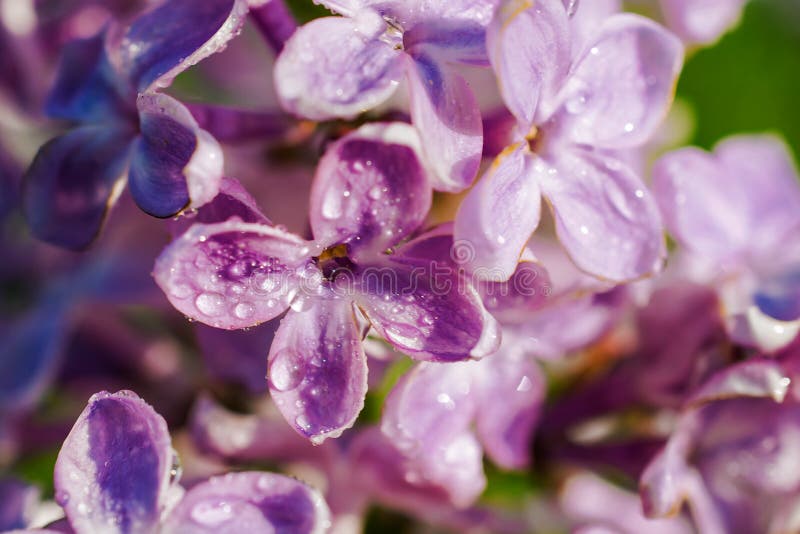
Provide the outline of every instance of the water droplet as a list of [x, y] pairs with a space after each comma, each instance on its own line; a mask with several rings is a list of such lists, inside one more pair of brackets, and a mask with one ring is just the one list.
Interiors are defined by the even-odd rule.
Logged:
[[528, 376], [523, 376], [521, 380], [516, 389], [519, 392], [526, 392], [531, 390], [532, 388], [532, 383]]
[[58, 491], [55, 495], [55, 500], [60, 506], [65, 507], [69, 502], [70, 498], [70, 494], [65, 491]]
[[196, 504], [192, 509], [190, 513], [191, 518], [196, 522], [201, 525], [213, 527], [218, 526], [232, 519], [233, 515], [233, 510], [230, 504], [224, 501], [212, 502], [205, 501]]
[[77, 512], [82, 515], [87, 515], [91, 510], [89, 506], [85, 503], [82, 502], [78, 504], [77, 508]]
[[302, 430], [307, 431], [311, 428], [311, 425], [308, 419], [304, 414], [301, 414], [296, 417], [295, 422]]
[[255, 311], [255, 308], [253, 304], [245, 302], [241, 302], [235, 306], [234, 310], [234, 314], [237, 318], [242, 319], [246, 319], [252, 317]]
[[567, 100], [566, 104], [566, 108], [569, 113], [574, 114], [578, 114], [582, 112], [586, 109], [588, 98], [588, 94], [582, 91]]
[[183, 299], [189, 297], [193, 292], [191, 286], [182, 283], [180, 284], [175, 284], [170, 287], [170, 294], [174, 297], [179, 299]]
[[200, 312], [211, 317], [219, 316], [224, 310], [225, 299], [220, 293], [201, 293], [195, 300], [195, 305]]
[[590, 234], [589, 233], [589, 230], [587, 226], [583, 225], [581, 227], [580, 225], [580, 230], [581, 234], [586, 235]]
[[624, 131], [628, 133], [632, 132], [634, 129], [635, 128], [633, 123], [629, 122], [624, 125]]
[[262, 475], [264, 476], [259, 477], [256, 483], [257, 489], [267, 492], [273, 490], [273, 479], [266, 475]]
[[455, 403], [449, 394], [445, 393], [439, 393], [436, 398], [437, 402], [445, 406], [449, 410], [455, 409]]
[[376, 185], [368, 190], [368, 195], [371, 199], [376, 200], [380, 199], [382, 195], [386, 189], [378, 185]]
[[284, 392], [289, 391], [297, 387], [302, 381], [304, 377], [304, 372], [301, 366], [302, 359], [292, 350], [284, 349], [277, 352], [270, 363], [269, 368], [269, 381], [276, 390]]
[[350, 197], [351, 193], [349, 190], [346, 190], [342, 193], [343, 197], [347, 198]]
[[636, 189], [634, 193], [636, 197], [641, 199], [642, 198], [644, 197], [644, 191], [640, 189]]

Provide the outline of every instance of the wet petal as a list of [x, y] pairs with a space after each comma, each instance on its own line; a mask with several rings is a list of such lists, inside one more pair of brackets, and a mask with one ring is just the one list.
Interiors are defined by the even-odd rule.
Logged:
[[329, 147], [319, 164], [311, 194], [310, 220], [315, 239], [327, 245], [348, 242], [355, 253], [370, 256], [382, 252], [400, 241], [418, 228], [424, 221], [431, 204], [431, 190], [427, 175], [418, 158], [419, 141], [413, 128], [401, 123], [367, 125], [341, 139]]
[[506, 282], [483, 282], [478, 285], [478, 290], [482, 297], [484, 305], [491, 314], [503, 323], [521, 323], [530, 320], [532, 312], [538, 311], [544, 307], [553, 290], [549, 275], [542, 264], [527, 260], [519, 263], [513, 275]]
[[560, 126], [567, 128], [569, 137], [576, 143], [608, 148], [623, 148], [637, 146], [648, 140], [665, 117], [673, 100], [675, 85], [683, 62], [683, 47], [676, 37], [654, 22], [636, 15], [622, 14], [607, 18], [594, 39], [587, 45], [558, 97], [561, 106], [558, 112]]
[[481, 441], [492, 460], [502, 467], [509, 469], [523, 468], [530, 464], [531, 446], [533, 435], [546, 390], [545, 380], [533, 358], [511, 346], [503, 346], [496, 354], [478, 363], [480, 370], [481, 381], [479, 385], [482, 400], [478, 407], [477, 429]]
[[526, 130], [538, 119], [549, 114], [548, 107], [569, 67], [571, 46], [567, 15], [561, 0], [539, 0], [535, 2], [511, 1], [505, 2], [497, 12], [487, 31], [487, 46], [491, 62], [497, 76], [500, 90], [506, 105]]
[[412, 122], [419, 133], [428, 164], [433, 172], [433, 187], [439, 191], [455, 192], [462, 191], [472, 183], [478, 170], [482, 153], [483, 139], [480, 110], [475, 97], [468, 83], [450, 67], [440, 63], [429, 48], [416, 47], [407, 68]]
[[[496, 321], [484, 308], [476, 291], [461, 273], [448, 264], [438, 264], [425, 259], [418, 261], [405, 258], [364, 266], [357, 274], [353, 287], [356, 301], [376, 331], [397, 349], [417, 359], [444, 361], [455, 361], [482, 357], [496, 350], [500, 337]], [[398, 259], [403, 257], [402, 248], [398, 253]]]
[[326, 17], [314, 20], [298, 29], [287, 42], [276, 63], [274, 72], [276, 88], [283, 107], [293, 113], [315, 120], [323, 120], [336, 117], [351, 117], [370, 109], [386, 100], [394, 92], [402, 74], [401, 52], [380, 38], [389, 29], [382, 18], [373, 10], [362, 10], [356, 18]]
[[26, 218], [33, 233], [38, 238], [63, 247], [78, 249], [88, 246], [98, 233], [108, 211], [121, 187], [129, 152], [129, 145], [134, 133], [125, 128], [116, 128], [104, 126], [85, 126], [71, 131], [45, 144], [39, 151], [23, 180], [23, 205]]
[[154, 269], [155, 280], [176, 308], [189, 317], [218, 328], [235, 329], [253, 326], [277, 317], [287, 308], [298, 283], [297, 270], [308, 258], [308, 249], [304, 241], [293, 235], [267, 225], [243, 223], [236, 218], [226, 222], [207, 225], [197, 223], [167, 247], [157, 259]]
[[533, 160], [527, 155], [523, 143], [510, 147], [499, 155], [491, 167], [466, 197], [457, 214], [455, 224], [455, 246], [464, 249], [456, 260], [477, 278], [498, 281], [507, 280], [515, 270], [522, 250], [538, 224], [541, 204], [539, 187], [533, 169]]
[[[453, 63], [482, 66], [488, 66], [489, 62], [486, 47], [486, 23], [482, 23], [481, 19], [458, 18], [450, 16], [429, 18], [411, 26], [403, 33], [403, 48], [408, 52], [415, 56], [415, 49], [423, 51], [427, 48], [432, 51], [439, 60]], [[488, 8], [484, 22], [491, 17], [491, 1], [479, 2]], [[456, 6], [449, 5], [445, 7], [452, 7], [457, 9]]]
[[555, 217], [558, 237], [577, 266], [586, 272], [605, 279], [620, 281], [640, 278], [659, 269], [666, 253], [660, 218], [653, 198], [640, 179], [622, 163], [609, 157], [584, 151], [563, 154], [549, 170], [543, 161], [538, 173], [543, 192], [552, 206]]
[[57, 502], [63, 506], [73, 528], [79, 532], [146, 532], [156, 530], [168, 496], [173, 458], [169, 433], [165, 420], [133, 392], [123, 391], [114, 394], [103, 392], [95, 394], [79, 417], [62, 447], [56, 463], [54, 477]]
[[269, 360], [269, 384], [272, 397], [285, 418], [296, 431], [317, 444], [330, 437], [338, 437], [346, 429], [352, 426], [362, 408], [367, 388], [367, 364], [350, 302], [346, 300], [319, 298], [312, 300], [310, 308], [303, 311], [291, 310], [283, 320], [270, 349]]
[[213, 533], [218, 534], [234, 534], [246, 532], [264, 532], [310, 534], [323, 534], [330, 526], [330, 512], [321, 495], [315, 490], [293, 478], [276, 474], [261, 472], [238, 472], [212, 478], [191, 488], [165, 521], [162, 531], [166, 533], [187, 534]]
[[240, 30], [248, 9], [247, 3], [242, 0], [206, 0], [199, 2], [192, 0], [169, 0], [135, 19], [123, 36], [121, 42], [121, 62], [133, 85], [142, 93], [151, 88], [168, 86], [176, 75], [207, 57], [223, 49], [229, 40], [236, 36]]
[[105, 31], [94, 37], [87, 39], [73, 41], [65, 45], [59, 65], [55, 83], [48, 97], [45, 110], [50, 117], [85, 122], [106, 122], [118, 117], [134, 117], [133, 102], [135, 95], [125, 79], [118, 76], [111, 64], [105, 50]]
[[169, 217], [188, 207], [198, 207], [213, 199], [218, 191], [223, 169], [222, 150], [216, 141], [207, 132], [200, 130], [188, 110], [176, 100], [166, 95], [153, 93], [140, 96], [137, 103], [140, 121], [140, 136], [134, 141], [129, 177], [129, 186], [134, 199], [144, 211], [157, 217]]
[[456, 506], [466, 506], [473, 502], [484, 488], [486, 483], [481, 464], [481, 450], [469, 427], [475, 415], [475, 377], [479, 369], [476, 362], [442, 364], [438, 363], [422, 363], [402, 377], [387, 398], [381, 425], [381, 430], [410, 461], [408, 468], [419, 480], [439, 485], [446, 489]]

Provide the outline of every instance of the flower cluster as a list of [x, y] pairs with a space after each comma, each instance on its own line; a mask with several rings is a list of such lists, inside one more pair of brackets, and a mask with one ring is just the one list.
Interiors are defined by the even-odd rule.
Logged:
[[[12, 111], [0, 113], [0, 238], [8, 254], [0, 275], [5, 304], [0, 307], [0, 464], [14, 475], [0, 478], [0, 531], [91, 533], [308, 533], [405, 532], [405, 525], [426, 524], [456, 532], [782, 533], [800, 531], [800, 389], [800, 184], [789, 147], [775, 134], [735, 134], [709, 150], [685, 146], [672, 103], [686, 56], [712, 44], [739, 22], [746, 0], [639, 0], [633, 13], [617, 0], [313, 0], [140, 0], [0, 1], [0, 103]], [[28, 484], [43, 457], [48, 475]]]

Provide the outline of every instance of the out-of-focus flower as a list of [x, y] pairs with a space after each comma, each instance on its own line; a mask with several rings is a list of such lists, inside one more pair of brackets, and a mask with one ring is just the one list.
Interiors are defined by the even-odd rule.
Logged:
[[354, 306], [358, 308], [377, 332], [399, 350], [422, 360], [451, 361], [479, 358], [494, 351], [499, 341], [495, 320], [484, 309], [474, 288], [456, 271], [415, 252], [414, 242], [402, 244], [423, 222], [431, 204], [431, 185], [418, 156], [418, 141], [413, 128], [400, 124], [367, 125], [332, 144], [320, 163], [311, 194], [310, 218], [314, 241], [307, 241], [270, 224], [253, 209], [220, 223], [194, 225], [166, 249], [156, 263], [154, 277], [173, 305], [187, 316], [215, 327], [230, 329], [250, 327], [275, 318], [292, 306], [275, 335], [269, 354], [269, 382], [271, 394], [289, 423], [300, 433], [319, 443], [351, 426], [362, 407], [367, 387], [367, 368]]
[[744, 6], [747, 0], [660, 0], [660, 5], [664, 20], [668, 27], [689, 44], [710, 45], [717, 41], [723, 34], [738, 23]]
[[788, 344], [800, 330], [800, 309], [796, 295], [800, 286], [800, 239], [796, 238], [800, 223], [800, 188], [791, 157], [783, 143], [771, 136], [736, 136], [720, 142], [711, 155], [695, 148], [683, 148], [663, 156], [654, 167], [654, 190], [668, 230], [683, 247], [681, 273], [702, 283], [712, 284], [719, 292], [733, 336], [740, 342], [771, 351]]
[[48, 99], [46, 110], [49, 116], [77, 123], [74, 128], [43, 146], [27, 172], [23, 189], [24, 211], [34, 234], [39, 238], [64, 247], [80, 249], [91, 243], [124, 184], [122, 178], [127, 175], [129, 188], [136, 202], [145, 212], [158, 217], [169, 217], [187, 208], [200, 206], [215, 197], [222, 172], [222, 152], [216, 141], [198, 125], [187, 109], [176, 100], [156, 90], [170, 83], [178, 73], [219, 50], [238, 32], [248, 7], [244, 0], [214, 0], [200, 4], [185, 0], [171, 0], [141, 15], [124, 29], [113, 27], [92, 38], [76, 41], [65, 46], [55, 85]]
[[796, 460], [800, 450], [800, 409], [794, 396], [787, 394], [790, 379], [777, 361], [762, 358], [747, 361], [718, 373], [690, 400], [667, 444], [648, 466], [641, 478], [641, 488], [645, 511], [650, 517], [664, 517], [677, 513], [685, 500], [701, 533], [708, 534], [730, 534], [794, 532], [798, 529], [797, 509], [800, 486], [800, 472]]
[[180, 533], [281, 531], [303, 533], [323, 533], [330, 523], [328, 509], [322, 497], [313, 489], [291, 478], [264, 472], [240, 472], [211, 478], [186, 491], [177, 484], [180, 472], [165, 421], [147, 404], [132, 392], [123, 391], [113, 394], [102, 392], [94, 395], [72, 429], [59, 454], [54, 473], [57, 502], [64, 508], [71, 530], [78, 534], [88, 533], [173, 532]]
[[423, 154], [433, 171], [433, 186], [441, 191], [460, 191], [471, 184], [480, 164], [482, 144], [481, 116], [475, 95], [456, 67], [460, 65], [486, 65], [485, 32], [497, 0], [464, 0], [441, 2], [421, 0], [320, 0], [319, 3], [344, 16], [319, 18], [300, 28], [287, 43], [275, 66], [275, 82], [282, 104], [293, 113], [316, 120], [353, 116], [385, 101], [392, 95], [403, 77], [408, 78], [411, 118], [422, 140]]
[[634, 15], [620, 14], [606, 17], [578, 54], [572, 54], [575, 43], [564, 6], [557, 0], [541, 0], [530, 5], [514, 1], [503, 2], [487, 32], [488, 50], [506, 104], [518, 121], [515, 142], [502, 153], [462, 204], [456, 219], [456, 239], [473, 242], [477, 253], [471, 269], [490, 268], [507, 278], [513, 271], [522, 249], [539, 222], [541, 195], [552, 206], [559, 238], [578, 268], [600, 277], [618, 281], [641, 277], [658, 269], [665, 253], [658, 210], [641, 179], [610, 151], [636, 147], [648, 140], [668, 110], [682, 59], [682, 47], [678, 39], [652, 21]]

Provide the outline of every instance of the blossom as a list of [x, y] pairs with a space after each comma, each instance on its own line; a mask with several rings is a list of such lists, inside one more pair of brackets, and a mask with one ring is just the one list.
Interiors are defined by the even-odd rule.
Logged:
[[430, 180], [416, 155], [420, 149], [413, 128], [399, 123], [367, 125], [332, 144], [320, 162], [311, 194], [310, 220], [314, 238], [311, 242], [269, 224], [265, 217], [248, 206], [234, 211], [235, 216], [221, 222], [194, 225], [170, 245], [157, 260], [153, 276], [172, 304], [187, 316], [215, 327], [230, 329], [250, 327], [277, 317], [292, 306], [276, 333], [269, 353], [269, 388], [287, 421], [300, 433], [319, 443], [351, 426], [362, 407], [367, 387], [367, 367], [354, 305], [377, 333], [398, 349], [422, 360], [449, 361], [479, 358], [494, 351], [499, 341], [494, 320], [484, 309], [475, 290], [454, 269], [442, 269], [412, 241], [403, 243], [423, 222], [431, 204]]
[[761, 532], [773, 533], [797, 530], [795, 513], [800, 477], [795, 460], [799, 452], [798, 419], [800, 412], [794, 395], [787, 395], [790, 379], [779, 363], [761, 357], [744, 362], [718, 373], [688, 402], [668, 442], [642, 474], [641, 489], [645, 512], [649, 517], [663, 517], [676, 513], [685, 500], [700, 531], [708, 534]]
[[466, 0], [439, 2], [395, 0], [378, 2], [370, 0], [319, 0], [320, 4], [344, 16], [318, 18], [300, 28], [287, 42], [275, 66], [276, 89], [285, 108], [298, 115], [317, 120], [354, 116], [388, 100], [404, 77], [408, 80], [411, 118], [422, 140], [423, 152], [433, 171], [434, 188], [444, 191], [461, 191], [471, 183], [479, 168], [482, 145], [481, 117], [475, 95], [456, 67], [460, 65], [486, 65], [485, 30], [497, 0]]
[[660, 219], [653, 199], [639, 178], [612, 151], [641, 146], [652, 134], [669, 107], [682, 59], [682, 46], [676, 38], [655, 23], [635, 15], [619, 14], [606, 17], [578, 54], [571, 53], [575, 43], [563, 4], [555, 0], [543, 0], [530, 4], [510, 0], [501, 5], [487, 31], [489, 55], [504, 100], [518, 122], [515, 142], [502, 153], [462, 203], [456, 218], [455, 238], [472, 242], [478, 252], [470, 267], [475, 270], [492, 266], [506, 278], [512, 273], [525, 243], [539, 223], [541, 195], [552, 208], [558, 237], [579, 269], [606, 279], [620, 281], [641, 277], [658, 269], [665, 254]]
[[713, 44], [729, 29], [738, 23], [746, 0], [660, 0], [660, 5], [666, 25], [688, 43], [707, 45]]
[[654, 166], [654, 191], [668, 230], [683, 248], [678, 259], [683, 276], [717, 287], [730, 330], [738, 341], [772, 351], [790, 342], [800, 330], [800, 313], [796, 299], [800, 266], [800, 241], [795, 237], [800, 224], [800, 188], [791, 157], [783, 143], [774, 137], [763, 136], [737, 136], [721, 141], [710, 154], [696, 148], [683, 148], [664, 155]]
[[96, 532], [120, 533], [157, 531], [186, 533], [258, 531], [265, 529], [285, 529], [292, 532], [322, 533], [329, 523], [327, 506], [317, 492], [294, 479], [270, 473], [240, 472], [212, 478], [185, 491], [178, 484], [179, 471], [165, 420], [132, 391], [121, 391], [113, 394], [102, 392], [93, 395], [63, 444], [57, 460], [54, 474], [56, 501], [64, 508], [69, 525], [76, 534]]
[[199, 4], [185, 0], [171, 0], [137, 17], [125, 30], [107, 30], [91, 38], [75, 41], [65, 46], [56, 81], [47, 101], [46, 109], [48, 116], [76, 123], [72, 129], [42, 146], [24, 178], [23, 196], [24, 212], [34, 234], [41, 239], [64, 247], [80, 249], [89, 245], [99, 231], [108, 210], [119, 195], [126, 173], [131, 194], [142, 210], [156, 217], [170, 217], [189, 207], [201, 206], [215, 196], [222, 173], [222, 152], [216, 141], [198, 126], [188, 110], [173, 98], [157, 91], [189, 66], [222, 48], [238, 31], [248, 6], [241, 0], [216, 0]]

